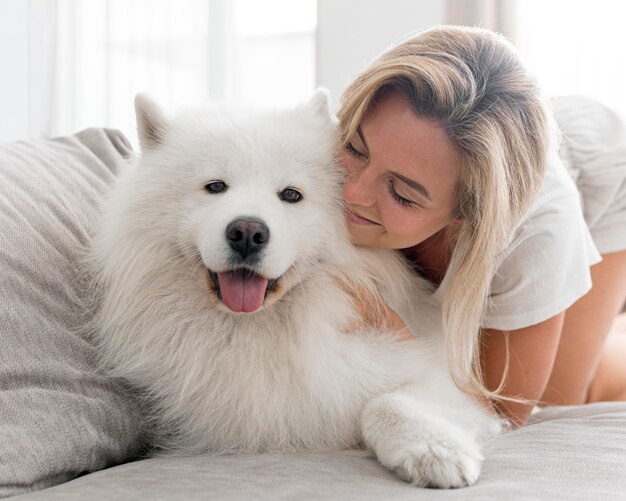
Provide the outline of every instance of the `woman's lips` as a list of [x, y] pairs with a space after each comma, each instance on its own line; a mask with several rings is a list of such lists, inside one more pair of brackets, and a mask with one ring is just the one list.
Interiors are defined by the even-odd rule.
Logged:
[[351, 210], [346, 208], [345, 213], [346, 220], [349, 222], [362, 225], [376, 225], [378, 224], [368, 219], [362, 217], [357, 214]]

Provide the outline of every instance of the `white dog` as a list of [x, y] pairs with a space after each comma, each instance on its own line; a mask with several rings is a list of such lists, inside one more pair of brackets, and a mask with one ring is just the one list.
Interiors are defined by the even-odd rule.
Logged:
[[[476, 482], [481, 467], [480, 436], [497, 431], [499, 422], [454, 386], [448, 374], [437, 310], [431, 303], [427, 285], [415, 276], [395, 252], [355, 248], [347, 237], [341, 202], [342, 171], [335, 162], [336, 127], [326, 91], [318, 91], [309, 102], [293, 110], [255, 113], [223, 109], [166, 117], [152, 101], [140, 95], [135, 101], [143, 156], [119, 179], [104, 207], [103, 220], [93, 242], [89, 262], [97, 277], [94, 285], [100, 305], [95, 317], [94, 334], [104, 366], [142, 391], [150, 405], [152, 438], [163, 453], [188, 454], [369, 447], [382, 464], [418, 486], [457, 487]], [[360, 326], [353, 303], [343, 284], [353, 284], [361, 290], [379, 291], [416, 334], [413, 340], [401, 339], [397, 334]]]

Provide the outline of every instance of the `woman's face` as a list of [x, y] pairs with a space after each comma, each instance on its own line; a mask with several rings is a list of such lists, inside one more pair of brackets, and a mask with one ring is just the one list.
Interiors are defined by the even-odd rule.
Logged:
[[459, 174], [459, 161], [455, 148], [442, 128], [433, 120], [418, 117], [412, 110], [406, 97], [399, 90], [380, 94], [362, 119], [358, 132], [340, 153], [340, 161], [347, 171], [343, 194], [347, 206], [346, 217], [352, 241], [358, 245], [381, 248], [404, 249], [414, 246], [451, 224], [456, 224], [461, 221], [453, 215], [456, 204], [456, 186]]

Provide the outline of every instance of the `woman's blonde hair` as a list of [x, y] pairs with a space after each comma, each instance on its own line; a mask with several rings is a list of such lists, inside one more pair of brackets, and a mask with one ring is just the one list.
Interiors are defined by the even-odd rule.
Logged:
[[417, 116], [437, 121], [457, 149], [461, 163], [455, 212], [463, 221], [448, 236], [456, 245], [455, 251], [460, 257], [458, 270], [451, 282], [443, 304], [443, 318], [451, 375], [457, 386], [468, 393], [497, 399], [504, 383], [504, 378], [497, 390], [489, 391], [485, 385], [480, 357], [480, 341], [481, 325], [493, 275], [515, 225], [526, 211], [539, 190], [550, 149], [554, 130], [545, 100], [536, 83], [523, 66], [515, 49], [504, 37], [487, 30], [465, 27], [443, 26], [424, 31], [388, 50], [355, 78], [343, 93], [338, 113], [342, 148], [350, 141], [377, 93], [392, 88], [404, 92]]

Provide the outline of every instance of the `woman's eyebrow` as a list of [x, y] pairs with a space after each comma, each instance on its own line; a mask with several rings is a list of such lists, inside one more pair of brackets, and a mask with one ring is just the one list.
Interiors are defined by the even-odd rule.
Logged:
[[361, 128], [360, 124], [357, 128], [357, 133], [359, 136], [363, 144], [367, 149], [368, 147], [363, 134]]
[[420, 193], [431, 202], [432, 200], [428, 191], [423, 185], [394, 171], [391, 171], [390, 173], [406, 184]]

